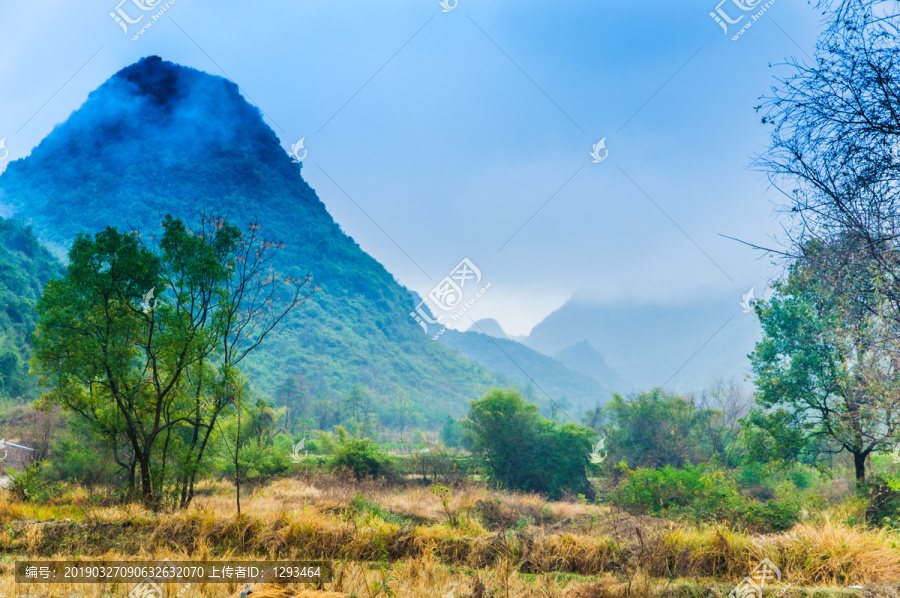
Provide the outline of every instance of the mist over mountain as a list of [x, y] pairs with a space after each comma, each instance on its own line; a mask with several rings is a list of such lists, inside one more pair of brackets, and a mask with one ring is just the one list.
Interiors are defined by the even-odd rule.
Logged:
[[522, 342], [528, 346], [547, 355], [553, 355], [565, 365], [582, 373], [601, 372], [606, 367], [623, 379], [603, 378], [609, 384], [615, 386], [624, 385], [623, 390], [645, 389], [666, 384], [666, 390], [685, 391], [704, 389], [719, 377], [743, 380], [749, 372], [750, 363], [747, 357], [760, 337], [759, 325], [754, 314], [743, 313], [735, 299], [734, 304], [718, 302], [679, 306], [645, 305], [603, 305], [577, 298], [573, 298], [538, 324]]
[[428, 338], [409, 315], [412, 305], [410, 295], [385, 268], [345, 235], [301, 175], [301, 164], [293, 163], [258, 110], [247, 102], [232, 82], [150, 56], [118, 72], [94, 92], [81, 107], [47, 136], [28, 157], [11, 163], [0, 178], [0, 203], [13, 211], [15, 217], [30, 224], [38, 237], [64, 251], [78, 232], [97, 232], [108, 225], [139, 228], [145, 237], [155, 234], [161, 215], [168, 213], [196, 222], [200, 210], [225, 211], [229, 220], [243, 226], [256, 217], [265, 233], [287, 244], [275, 263], [282, 273], [298, 277], [310, 273], [323, 290], [269, 337], [248, 365], [253, 383], [268, 392], [280, 381], [302, 375], [309, 395], [338, 399], [356, 383], [369, 387], [388, 412], [391, 397], [406, 391], [429, 421], [437, 421], [446, 411], [460, 416], [469, 401], [493, 386], [508, 386], [512, 382]]
[[583, 374], [603, 383], [617, 392], [624, 392], [635, 386], [628, 382], [617, 372], [610, 368], [603, 356], [585, 339], [569, 346], [555, 354], [554, 358], [566, 367]]

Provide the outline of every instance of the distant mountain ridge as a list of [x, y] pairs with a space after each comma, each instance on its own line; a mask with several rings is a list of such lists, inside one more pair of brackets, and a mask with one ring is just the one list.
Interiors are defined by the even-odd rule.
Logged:
[[605, 305], [578, 298], [573, 298], [534, 327], [528, 336], [521, 340], [524, 344], [546, 355], [552, 355], [571, 368], [585, 373], [604, 370], [595, 357], [600, 356], [612, 373], [619, 376], [628, 391], [663, 386], [670, 391], [688, 391], [706, 388], [719, 378], [742, 380], [749, 374], [749, 354], [760, 337], [759, 324], [754, 314], [742, 313], [737, 302], [707, 302], [681, 306], [635, 305], [631, 304]]
[[499, 373], [525, 386], [532, 386], [536, 401], [571, 405], [578, 413], [596, 405], [607, 402], [614, 390], [600, 378], [569, 368], [558, 360], [534, 350], [516, 341], [470, 330], [463, 332], [448, 330], [441, 337], [441, 342], [491, 370]]
[[569, 346], [554, 354], [554, 358], [562, 364], [574, 371], [579, 372], [605, 384], [616, 392], [623, 393], [635, 386], [628, 382], [614, 370], [608, 366], [603, 356], [585, 339]]

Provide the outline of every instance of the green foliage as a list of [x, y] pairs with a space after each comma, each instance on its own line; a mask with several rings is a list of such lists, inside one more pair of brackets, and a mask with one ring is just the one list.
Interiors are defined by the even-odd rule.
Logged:
[[447, 414], [440, 429], [440, 439], [443, 444], [450, 448], [458, 448], [462, 446], [464, 439], [464, 429], [460, 421], [456, 420], [451, 416]]
[[554, 499], [560, 498], [565, 491], [574, 494], [580, 493], [593, 497], [594, 491], [587, 479], [586, 470], [594, 432], [587, 428], [573, 424], [559, 425], [540, 416], [536, 405], [525, 402], [514, 390], [506, 391], [495, 389], [479, 400], [472, 401], [469, 415], [464, 423], [471, 451], [482, 458], [494, 481], [508, 488], [543, 493]]
[[375, 516], [389, 523], [394, 523], [403, 526], [407, 526], [411, 524], [410, 520], [398, 514], [392, 512], [375, 503], [370, 502], [366, 500], [363, 494], [356, 494], [349, 504], [349, 511], [351, 515], [356, 515], [361, 514]]
[[[242, 480], [253, 481], [263, 476], [284, 473], [288, 469], [290, 461], [290, 439], [282, 434], [276, 436], [274, 429], [278, 421], [278, 416], [264, 400], [258, 399], [252, 407], [241, 404], [235, 405], [234, 412], [220, 418], [213, 448], [215, 471], [234, 480], [238, 475]], [[241, 415], [238, 419], [238, 409]]]
[[866, 520], [873, 524], [896, 528], [900, 528], [900, 489], [893, 485], [887, 479], [875, 476], [870, 480], [859, 490], [868, 500], [868, 506], [866, 512]]
[[429, 446], [429, 447], [413, 454], [405, 460], [407, 464], [406, 473], [417, 474], [426, 484], [429, 480], [446, 484], [459, 484], [473, 470], [471, 456], [448, 451], [444, 447]]
[[755, 306], [763, 329], [763, 337], [750, 357], [756, 379], [758, 408], [746, 421], [747, 427], [756, 429], [750, 436], [752, 453], [757, 457], [789, 461], [802, 459], [813, 464], [824, 454], [846, 451], [853, 456], [857, 483], [863, 483], [866, 473], [866, 458], [876, 449], [887, 446], [899, 431], [897, 395], [900, 390], [900, 373], [891, 355], [897, 335], [886, 319], [875, 315], [884, 307], [872, 293], [869, 265], [861, 257], [859, 241], [849, 238], [836, 240], [828, 247], [816, 241], [807, 245], [803, 262], [792, 264], [787, 280], [775, 286], [776, 296]]
[[389, 477], [395, 477], [395, 468], [392, 460], [380, 452], [376, 443], [370, 439], [357, 438], [348, 436], [343, 429], [339, 429], [340, 439], [333, 448], [331, 457], [328, 464], [331, 469], [340, 472], [346, 472], [352, 475], [358, 480], [366, 478]]
[[28, 375], [28, 362], [31, 356], [31, 335], [36, 325], [35, 305], [44, 287], [51, 278], [62, 276], [62, 266], [37, 240], [29, 230], [12, 221], [0, 218], [0, 400], [7, 399], [35, 398], [38, 392], [36, 380]]
[[125, 481], [124, 471], [113, 461], [112, 451], [103, 438], [98, 438], [91, 430], [90, 426], [80, 418], [69, 416], [66, 421], [65, 431], [51, 439], [49, 452], [51, 456], [46, 462], [41, 471], [42, 477], [48, 481], [69, 482], [76, 482], [88, 488], [92, 488], [98, 485], [118, 485]]
[[630, 467], [682, 467], [688, 463], [707, 461], [717, 455], [720, 449], [714, 441], [715, 436], [709, 432], [721, 430], [726, 427], [718, 422], [719, 413], [715, 410], [699, 407], [691, 400], [666, 394], [660, 387], [626, 399], [617, 393], [605, 407], [599, 417], [604, 423], [596, 426], [604, 430], [607, 441], [606, 446], [615, 462], [626, 461]]
[[[111, 226], [94, 235], [78, 235], [69, 253], [70, 263], [66, 276], [48, 284], [36, 307], [40, 323], [34, 336], [35, 354], [33, 362], [43, 385], [51, 389], [43, 397], [43, 407], [58, 406], [89, 421], [93, 432], [112, 448], [128, 446], [133, 460], [120, 462], [129, 472], [129, 486], [134, 486], [138, 469], [142, 496], [148, 504], [163, 496], [163, 486], [185, 506], [211, 435], [225, 409], [247, 398], [238, 366], [279, 322], [311, 294], [310, 280], [279, 276], [267, 265], [279, 246], [259, 236], [259, 226], [251, 221], [244, 231], [216, 216], [203, 216], [195, 230], [168, 214], [160, 225], [164, 232], [156, 245], [145, 244], [137, 233], [124, 233]], [[250, 424], [249, 437], [256, 437], [272, 414], [261, 411]], [[151, 289], [157, 292], [148, 303], [147, 294]]]
[[724, 470], [689, 465], [682, 468], [667, 466], [659, 469], [641, 468], [634, 471], [623, 467], [626, 477], [612, 495], [613, 502], [636, 514], [666, 517], [682, 517], [695, 522], [723, 521], [762, 531], [780, 531], [789, 529], [799, 521], [799, 503], [786, 497], [778, 501], [760, 503], [742, 495], [730, 473]]
[[19, 500], [25, 502], [34, 502], [39, 503], [48, 501], [55, 496], [60, 495], [60, 485], [46, 481], [42, 475], [43, 462], [35, 462], [21, 471], [13, 472], [9, 492]]

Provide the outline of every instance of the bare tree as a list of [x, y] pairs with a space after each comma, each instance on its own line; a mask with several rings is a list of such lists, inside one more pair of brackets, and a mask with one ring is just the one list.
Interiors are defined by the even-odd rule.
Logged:
[[[900, 22], [897, 3], [845, 0], [823, 3], [828, 26], [817, 46], [813, 65], [795, 59], [786, 64], [792, 73], [780, 80], [758, 108], [763, 114], [763, 122], [773, 125], [771, 150], [756, 159], [755, 165], [768, 173], [771, 181], [787, 199], [780, 208], [792, 219], [787, 231], [785, 257], [805, 260], [813, 243], [834, 247], [836, 239], [854, 241], [878, 274], [878, 293], [888, 300], [872, 304], [889, 310], [881, 314], [900, 324], [900, 267], [897, 241], [900, 234], [900, 55], [897, 48], [897, 28]], [[833, 252], [828, 257], [844, 261], [845, 257]]]

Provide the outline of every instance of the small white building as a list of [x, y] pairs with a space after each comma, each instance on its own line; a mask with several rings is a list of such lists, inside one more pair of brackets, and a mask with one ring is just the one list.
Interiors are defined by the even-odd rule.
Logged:
[[12, 481], [11, 472], [16, 472], [25, 470], [34, 460], [34, 449], [20, 445], [8, 442], [4, 440], [0, 440], [0, 488], [4, 489], [8, 489]]

